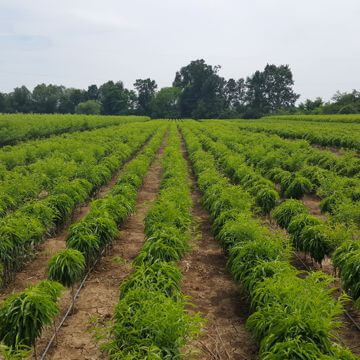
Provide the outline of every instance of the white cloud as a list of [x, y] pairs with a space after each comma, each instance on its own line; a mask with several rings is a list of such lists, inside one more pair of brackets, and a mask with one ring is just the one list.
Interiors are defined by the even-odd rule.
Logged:
[[192, 59], [203, 58], [209, 63], [222, 65], [221, 75], [228, 77], [244, 77], [272, 62], [289, 64], [293, 70], [297, 89], [305, 97], [321, 96], [328, 98], [337, 90], [350, 90], [359, 86], [360, 74], [358, 67], [360, 52], [358, 44], [360, 2], [356, 0], [305, 0], [296, 2], [287, 0], [141, 0], [124, 1], [105, 0], [101, 2], [93, 0], [33, 0], [0, 0], [0, 91], [10, 91], [13, 87], [23, 84], [31, 88], [39, 82], [60, 83], [69, 86], [85, 87], [92, 83], [101, 83], [110, 79], [123, 80], [128, 87], [139, 77], [153, 77], [162, 87], [171, 83], [177, 70]]

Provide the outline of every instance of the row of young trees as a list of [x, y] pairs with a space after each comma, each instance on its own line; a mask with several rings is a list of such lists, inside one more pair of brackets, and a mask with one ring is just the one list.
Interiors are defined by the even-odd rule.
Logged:
[[127, 89], [121, 81], [115, 82], [109, 81], [100, 86], [92, 85], [86, 90], [67, 88], [63, 86], [41, 84], [36, 86], [32, 92], [24, 86], [15, 88], [13, 92], [6, 94], [0, 93], [0, 112], [43, 113], [74, 113], [131, 114], [146, 115], [158, 118], [218, 118], [241, 117], [258, 117], [264, 115], [288, 110], [294, 107], [299, 96], [293, 90], [294, 81], [290, 67], [286, 65], [266, 65], [263, 71], [258, 71], [245, 79], [225, 79], [219, 75], [220, 66], [211, 66], [202, 59], [191, 62], [177, 71], [171, 87], [166, 87], [159, 90], [155, 81], [151, 79], [138, 79], [134, 84], [134, 90]]

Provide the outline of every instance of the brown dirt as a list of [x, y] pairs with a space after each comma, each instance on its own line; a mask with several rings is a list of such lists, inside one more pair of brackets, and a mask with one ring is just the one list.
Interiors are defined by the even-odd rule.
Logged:
[[315, 144], [311, 144], [312, 147], [318, 150], [322, 150], [329, 151], [334, 154], [340, 157], [344, 155], [346, 152], [346, 150], [342, 148], [331, 146], [323, 146]]
[[[136, 256], [144, 241], [144, 219], [149, 208], [154, 200], [159, 189], [161, 178], [161, 164], [160, 159], [164, 148], [163, 144], [150, 168], [138, 195], [135, 212], [123, 225], [119, 237], [114, 240], [110, 253], [104, 256], [90, 275], [76, 302], [74, 314], [68, 317], [58, 334], [58, 343], [49, 352], [47, 359], [59, 360], [96, 359], [104, 359], [105, 357], [99, 350], [97, 345], [95, 344], [89, 331], [91, 328], [90, 319], [96, 316], [101, 323], [109, 320], [114, 312], [114, 308], [118, 300], [119, 285], [132, 271], [131, 262]], [[50, 336], [41, 340], [38, 348], [44, 348]]]
[[323, 221], [327, 221], [327, 216], [321, 212], [320, 205], [321, 200], [318, 196], [311, 194], [305, 194], [302, 199], [303, 204], [307, 207], [311, 214], [317, 217]]
[[[245, 327], [246, 320], [249, 315], [249, 304], [241, 289], [231, 278], [226, 269], [226, 258], [222, 250], [212, 234], [210, 217], [207, 211], [202, 207], [200, 194], [195, 184], [194, 175], [190, 174], [192, 190], [191, 194], [193, 202], [193, 216], [198, 222], [199, 237], [193, 245], [193, 249], [181, 262], [181, 266], [184, 276], [182, 287], [183, 293], [189, 296], [196, 309], [189, 308], [189, 311], [199, 311], [206, 317], [207, 321], [201, 334], [199, 340], [189, 345], [194, 347], [199, 354], [194, 358], [204, 360], [227, 359], [236, 360], [257, 359], [258, 348], [254, 339]], [[183, 152], [186, 158], [185, 148], [183, 144]]]

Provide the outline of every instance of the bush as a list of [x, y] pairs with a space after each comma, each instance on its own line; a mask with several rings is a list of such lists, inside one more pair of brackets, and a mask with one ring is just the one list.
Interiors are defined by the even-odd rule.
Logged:
[[63, 285], [69, 287], [73, 287], [74, 284], [81, 279], [81, 275], [82, 276], [85, 269], [85, 259], [82, 253], [76, 250], [70, 249], [66, 249], [61, 251], [51, 258], [49, 262], [48, 271], [48, 278], [51, 280], [57, 281]]
[[21, 293], [12, 295], [0, 305], [0, 341], [6, 345], [16, 349], [19, 346], [33, 346], [36, 340], [40, 335], [44, 326], [51, 324], [52, 320], [59, 312], [59, 308], [57, 304], [58, 299], [62, 290], [62, 286], [55, 282], [43, 282], [36, 286], [29, 287]]
[[101, 104], [97, 101], [93, 100], [89, 100], [78, 104], [75, 108], [75, 113], [77, 114], [96, 115], [100, 114], [101, 110]]
[[277, 222], [280, 226], [287, 229], [292, 219], [297, 215], [304, 213], [308, 213], [308, 211], [304, 205], [301, 201], [297, 200], [290, 199], [285, 201], [274, 209], [273, 212], [273, 216]]
[[313, 186], [311, 182], [306, 178], [302, 176], [298, 175], [291, 181], [285, 192], [285, 196], [289, 198], [291, 198], [300, 199], [303, 195], [308, 194], [313, 190]]
[[116, 308], [115, 317], [115, 322], [112, 331], [113, 340], [103, 348], [109, 353], [109, 359], [173, 359], [180, 358], [180, 349], [185, 345], [188, 339], [199, 333], [202, 320], [198, 315], [194, 317], [184, 310], [185, 303], [180, 300], [175, 301], [167, 296], [161, 291], [148, 290], [141, 287], [127, 291], [126, 296], [120, 300]]

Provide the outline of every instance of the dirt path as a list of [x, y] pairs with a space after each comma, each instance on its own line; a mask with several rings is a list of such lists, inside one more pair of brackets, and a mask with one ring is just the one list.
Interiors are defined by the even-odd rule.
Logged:
[[[193, 215], [199, 224], [198, 226], [199, 238], [193, 243], [193, 248], [181, 262], [181, 266], [184, 277], [182, 287], [183, 293], [191, 297], [191, 302], [196, 306], [195, 310], [204, 314], [208, 318], [199, 341], [193, 344], [201, 352], [195, 359], [208, 360], [244, 360], [257, 359], [258, 348], [255, 341], [245, 327], [246, 320], [249, 315], [249, 304], [241, 289], [231, 278], [226, 269], [226, 258], [222, 250], [212, 234], [210, 217], [207, 211], [202, 206], [200, 193], [196, 186], [194, 175], [190, 171], [190, 178], [192, 190], [191, 194], [193, 202]], [[183, 154], [188, 161], [183, 143]]]
[[62, 229], [59, 229], [58, 233], [54, 236], [46, 239], [36, 247], [34, 256], [26, 263], [22, 269], [14, 274], [14, 279], [4, 288], [0, 290], [0, 301], [8, 297], [11, 293], [23, 291], [27, 287], [47, 278], [47, 269], [48, 263], [52, 256], [66, 247], [66, 240], [70, 226], [84, 218], [90, 212], [90, 205], [93, 200], [103, 198], [111, 189], [116, 183], [123, 170], [124, 166], [142, 150], [148, 143], [148, 139], [138, 152], [137, 152], [126, 162], [121, 167], [113, 176], [110, 181], [101, 187], [99, 189], [93, 196], [88, 198], [86, 202], [75, 207], [75, 209], [70, 219]]
[[[161, 164], [160, 159], [164, 148], [163, 144], [150, 168], [138, 195], [135, 213], [122, 226], [120, 235], [113, 243], [111, 254], [104, 256], [89, 277], [76, 302], [74, 314], [68, 318], [59, 332], [57, 346], [51, 349], [47, 359], [59, 360], [98, 359], [105, 358], [93, 341], [88, 331], [90, 327], [89, 320], [93, 317], [99, 317], [101, 321], [109, 320], [114, 312], [114, 308], [118, 300], [119, 290], [119, 285], [123, 279], [129, 275], [132, 270], [131, 263], [136, 256], [144, 241], [144, 219], [159, 190], [161, 178]], [[44, 338], [41, 345], [45, 346]]]

